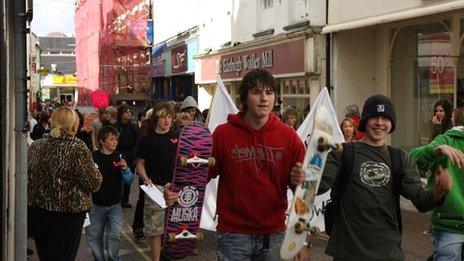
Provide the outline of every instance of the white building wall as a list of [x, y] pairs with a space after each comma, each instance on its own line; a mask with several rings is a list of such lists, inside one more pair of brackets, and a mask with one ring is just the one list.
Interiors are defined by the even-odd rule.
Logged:
[[343, 119], [345, 106], [350, 103], [355, 103], [359, 105], [361, 110], [365, 98], [376, 91], [375, 85], [380, 86], [382, 85], [376, 82], [376, 56], [371, 54], [376, 53], [376, 41], [372, 40], [376, 38], [376, 30], [359, 30], [350, 32], [341, 32], [334, 35], [334, 42], [333, 73], [335, 89], [334, 104], [339, 120]]
[[271, 5], [265, 7], [264, 0], [233, 0], [232, 32], [232, 42], [245, 42], [254, 40], [253, 34], [270, 29], [274, 29], [274, 35], [285, 33], [287, 32], [282, 27], [304, 21], [309, 20], [312, 26], [324, 26], [326, 19], [325, 1], [319, 0], [312, 1], [308, 0], [298, 0], [293, 1], [275, 0], [270, 1]]
[[159, 43], [188, 29], [198, 25], [200, 5], [200, 1], [178, 0], [152, 0], [152, 7], [154, 40], [154, 44]]
[[448, 2], [459, 2], [455, 0], [383, 0], [352, 0], [348, 1], [344, 0], [331, 0], [329, 3], [329, 24], [334, 24], [346, 22], [354, 20], [386, 14], [403, 10], [425, 6], [431, 6], [437, 4], [442, 4]]
[[234, 42], [245, 42], [253, 40], [252, 34], [257, 32], [258, 15], [257, 10], [257, 2], [263, 0], [233, 0], [233, 15], [231, 25], [232, 34], [231, 41]]
[[220, 1], [214, 0], [201, 0], [200, 3], [198, 25], [199, 23], [199, 53], [203, 53], [208, 51], [208, 49], [217, 50], [221, 48], [221, 45], [231, 41], [231, 37], [232, 31], [231, 31], [233, 15], [233, 0], [224, 0]]

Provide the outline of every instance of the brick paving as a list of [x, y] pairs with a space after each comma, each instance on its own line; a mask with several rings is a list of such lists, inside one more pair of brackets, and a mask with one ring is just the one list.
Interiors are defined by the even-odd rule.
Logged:
[[[404, 229], [402, 246], [404, 251], [406, 260], [425, 260], [432, 252], [432, 244], [429, 236], [425, 236], [422, 232], [428, 228], [428, 219], [426, 214], [422, 214], [415, 211], [403, 210], [403, 225]], [[148, 243], [140, 244], [136, 243], [133, 238], [131, 226], [135, 209], [124, 209], [125, 222], [123, 232], [120, 253], [121, 260], [150, 260], [150, 251]], [[216, 260], [216, 248], [214, 236], [214, 232], [204, 231], [204, 240], [198, 243], [198, 249], [199, 255], [195, 256], [189, 256], [182, 260]], [[312, 242], [313, 246], [311, 250], [311, 260], [331, 260], [331, 258], [324, 253], [327, 242], [327, 236], [323, 235], [313, 238]], [[85, 239], [85, 234], [83, 234], [78, 255], [76, 260], [89, 261], [93, 259]], [[136, 199], [138, 191], [136, 187], [138, 183], [134, 181], [131, 191], [136, 193], [131, 193], [130, 203], [135, 207]], [[33, 240], [28, 240], [28, 246], [35, 251]], [[28, 259], [32, 261], [39, 260], [35, 254]]]

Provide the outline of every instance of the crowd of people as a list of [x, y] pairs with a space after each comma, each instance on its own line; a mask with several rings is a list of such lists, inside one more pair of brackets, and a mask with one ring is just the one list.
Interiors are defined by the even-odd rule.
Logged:
[[[153, 107], [135, 121], [132, 108], [126, 104], [99, 110], [98, 115], [90, 125], [76, 109], [66, 106], [38, 113], [38, 120], [31, 122], [31, 142], [28, 153], [29, 215], [29, 228], [41, 260], [75, 260], [85, 218], [88, 212], [90, 224], [85, 227], [85, 235], [94, 260], [119, 260], [119, 244], [124, 220], [122, 208], [133, 208], [128, 199], [133, 178], [138, 175], [138, 183], [157, 187], [163, 191], [167, 204], [171, 206], [178, 198], [178, 194], [170, 191], [178, 136], [183, 126], [193, 121], [205, 122], [207, 112], [201, 113], [194, 98], [189, 96], [181, 103], [170, 101], [157, 101]], [[337, 205], [326, 253], [336, 260], [404, 260], [404, 254], [401, 248], [402, 228], [399, 195], [409, 199], [422, 212], [432, 211], [430, 216], [435, 260], [460, 260], [464, 231], [455, 221], [438, 219], [438, 213], [464, 213], [463, 176], [464, 158], [464, 108], [454, 110], [446, 100], [437, 102], [434, 109], [433, 130], [430, 144], [412, 149], [408, 154], [385, 143], [396, 127], [396, 114], [394, 105], [388, 97], [378, 94], [370, 97], [364, 102], [362, 115], [355, 104], [348, 105], [340, 125], [349, 149], [329, 154], [319, 190], [320, 194], [332, 188], [331, 197], [337, 201]], [[279, 260], [279, 253], [284, 234], [287, 205], [287, 188], [293, 189], [304, 181], [306, 175], [302, 167], [306, 147], [296, 133], [299, 116], [294, 106], [282, 109], [282, 115], [275, 113], [276, 95], [275, 79], [267, 70], [255, 69], [246, 74], [239, 89], [240, 113], [228, 115], [227, 122], [218, 126], [213, 134], [213, 156], [217, 164], [210, 168], [208, 180], [219, 176], [217, 205], [218, 223], [216, 236], [218, 260]], [[149, 241], [153, 260], [163, 259], [161, 236], [164, 232], [164, 211], [139, 189], [132, 225], [134, 237], [139, 242]], [[309, 261], [310, 245], [309, 241], [295, 259]], [[423, 188], [418, 167], [430, 173], [428, 185]], [[253, 153], [238, 153], [245, 150]]]

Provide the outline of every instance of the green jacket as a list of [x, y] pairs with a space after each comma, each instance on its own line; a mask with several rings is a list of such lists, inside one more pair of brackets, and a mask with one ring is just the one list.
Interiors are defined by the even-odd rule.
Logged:
[[443, 220], [438, 218], [436, 213], [453, 213], [464, 214], [464, 168], [460, 169], [456, 166], [452, 164], [448, 157], [437, 155], [433, 149], [439, 145], [448, 145], [459, 150], [464, 151], [464, 131], [453, 129], [447, 131], [443, 134], [438, 136], [427, 145], [421, 147], [413, 148], [410, 152], [411, 157], [416, 161], [419, 168], [423, 170], [429, 170], [433, 174], [429, 177], [428, 186], [434, 187], [435, 181], [435, 170], [440, 164], [450, 172], [452, 179], [452, 186], [451, 190], [446, 197], [443, 205], [437, 207], [431, 212], [430, 219], [432, 226], [432, 228], [439, 229], [454, 233], [464, 234], [464, 228], [455, 227], [463, 221]]

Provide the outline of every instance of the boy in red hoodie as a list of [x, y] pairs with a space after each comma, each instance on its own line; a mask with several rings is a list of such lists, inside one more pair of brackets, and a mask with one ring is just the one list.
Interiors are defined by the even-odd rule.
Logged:
[[[285, 229], [285, 212], [287, 208], [287, 188], [295, 186], [304, 180], [305, 174], [301, 167], [305, 152], [304, 145], [293, 129], [283, 123], [271, 113], [275, 102], [275, 80], [269, 72], [261, 69], [255, 69], [244, 76], [240, 91], [240, 100], [243, 105], [243, 112], [229, 115], [228, 122], [217, 127], [213, 135], [213, 155], [216, 160], [216, 165], [210, 169], [209, 179], [220, 175], [218, 188], [217, 209], [218, 216], [217, 239], [219, 260], [248, 260], [252, 259], [267, 260], [279, 260], [279, 252]], [[170, 192], [168, 185], [165, 190], [165, 197], [168, 204], [174, 202], [177, 198], [177, 194]]]

